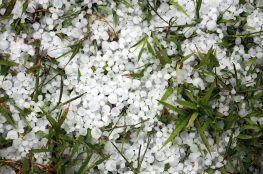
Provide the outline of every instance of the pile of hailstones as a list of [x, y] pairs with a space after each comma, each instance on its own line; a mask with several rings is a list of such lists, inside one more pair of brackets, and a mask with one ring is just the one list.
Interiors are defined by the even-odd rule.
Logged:
[[[144, 53], [138, 62], [138, 50], [130, 49], [132, 45], [146, 35], [151, 36], [152, 31], [162, 31], [156, 27], [168, 25], [152, 11], [153, 19], [148, 23], [142, 20], [143, 13], [135, 0], [131, 2], [133, 8], [129, 8], [122, 4], [117, 7], [114, 2], [108, 3], [96, 0], [92, 1], [86, 0], [80, 5], [88, 7], [88, 10], [83, 10], [74, 1], [58, 0], [30, 0], [26, 11], [32, 14], [39, 5], [44, 9], [49, 8], [49, 12], [41, 20], [30, 25], [30, 34], [22, 33], [18, 35], [11, 29], [10, 24], [19, 17], [23, 20], [29, 16], [22, 12], [22, 1], [17, 1], [12, 13], [12, 19], [0, 19], [0, 28], [6, 27], [6, 31], [0, 33], [0, 52], [10, 54], [10, 59], [20, 65], [11, 69], [17, 73], [0, 76], [0, 89], [5, 92], [0, 94], [0, 98], [7, 95], [14, 100], [19, 107], [23, 109], [29, 108], [33, 111], [26, 117], [32, 128], [31, 132], [24, 134], [25, 122], [19, 118], [19, 113], [12, 104], [8, 105], [17, 126], [16, 130], [8, 124], [4, 117], [0, 115], [0, 133], [13, 141], [12, 146], [5, 149], [0, 149], [0, 156], [8, 159], [19, 160], [27, 155], [30, 149], [44, 147], [48, 139], [38, 137], [36, 132], [41, 131], [48, 133], [47, 125], [50, 123], [43, 117], [37, 119], [37, 114], [45, 103], [51, 102], [51, 106], [56, 106], [60, 92], [60, 77], [55, 78], [43, 87], [42, 94], [38, 96], [37, 102], [32, 101], [31, 95], [35, 88], [35, 77], [26, 72], [26, 68], [32, 67], [33, 63], [25, 63], [23, 58], [27, 55], [32, 56], [36, 54], [33, 46], [24, 41], [28, 38], [42, 40], [40, 49], [52, 58], [57, 58], [70, 50], [69, 46], [73, 43], [84, 38], [89, 31], [91, 36], [83, 42], [84, 48], [67, 64], [70, 58], [70, 54], [57, 59], [58, 65], [52, 64], [52, 69], [61, 68], [65, 69], [64, 89], [62, 101], [66, 101], [78, 95], [85, 93], [82, 97], [70, 103], [70, 110], [67, 118], [62, 126], [68, 133], [73, 133], [78, 135], [86, 135], [89, 127], [95, 144], [101, 136], [107, 136], [109, 140], [105, 145], [105, 154], [110, 154], [110, 158], [97, 167], [104, 173], [112, 172], [125, 173], [132, 173], [125, 165], [125, 161], [110, 143], [118, 139], [124, 128], [116, 128], [110, 133], [101, 129], [111, 123], [121, 126], [125, 124], [139, 126], [144, 125], [139, 134], [132, 133], [130, 143], [123, 143], [123, 151], [128, 160], [134, 162], [135, 168], [140, 144], [145, 151], [147, 140], [147, 133], [154, 130], [158, 133], [153, 135], [141, 167], [141, 173], [203, 173], [206, 168], [218, 169], [226, 163], [223, 158], [224, 150], [230, 136], [226, 133], [221, 135], [220, 147], [218, 151], [212, 138], [207, 137], [211, 148], [211, 155], [203, 156], [197, 148], [206, 149], [197, 133], [182, 132], [175, 140], [176, 144], [169, 144], [160, 150], [162, 144], [175, 128], [174, 124], [164, 125], [155, 117], [163, 108], [157, 103], [168, 85], [168, 79], [177, 78], [179, 83], [190, 83], [205, 90], [206, 85], [196, 73], [192, 79], [193, 69], [190, 65], [194, 58], [187, 59], [179, 75], [175, 70], [175, 61], [160, 69], [160, 63], [158, 59], [153, 59], [149, 53]], [[234, 19], [245, 10], [251, 14], [247, 17], [248, 25], [259, 31], [263, 23], [263, 15], [262, 11], [251, 9], [246, 6], [238, 6], [238, 0], [219, 0], [215, 2], [208, 0], [203, 0], [201, 11], [202, 22], [193, 27], [185, 29], [182, 33], [187, 37], [196, 31], [197, 37], [187, 39], [181, 43], [182, 50], [187, 55], [197, 48], [206, 53], [211, 46], [217, 49], [217, 56], [220, 63], [219, 69], [227, 68], [232, 69], [232, 63], [236, 63], [236, 68], [240, 69], [240, 57], [248, 58], [250, 55], [262, 58], [262, 48], [258, 47], [249, 49], [249, 55], [244, 53], [244, 48], [237, 38], [232, 57], [226, 58], [226, 50], [217, 47], [215, 43], [221, 40], [226, 26], [222, 25], [217, 25], [216, 21], [220, 12], [229, 9], [224, 15], [224, 19]], [[195, 8], [193, 1], [178, 0], [179, 4], [183, 6], [190, 16], [186, 16], [174, 7], [162, 2], [157, 12], [167, 21], [172, 18], [176, 19], [176, 24], [181, 25], [193, 23]], [[118, 25], [114, 27], [114, 20], [112, 14], [104, 14], [103, 18], [86, 19], [85, 15], [93, 13], [91, 8], [94, 2], [100, 5], [106, 5], [111, 9], [115, 9], [119, 19]], [[81, 11], [72, 21], [70, 25], [63, 27], [63, 15], [70, 11]], [[162, 41], [163, 36], [159, 33], [158, 38], [167, 51], [169, 56], [177, 53], [176, 45]], [[126, 74], [139, 71], [141, 66], [152, 64], [145, 69], [143, 78], [139, 79], [131, 78]], [[38, 152], [35, 156], [37, 163], [47, 164], [49, 155]], [[228, 109], [226, 99], [223, 95], [219, 110], [223, 115], [228, 115]], [[190, 148], [190, 154], [185, 160], [186, 150], [178, 145], [187, 144]], [[255, 40], [259, 45], [263, 45], [262, 35]], [[111, 34], [113, 30], [118, 34], [118, 40], [114, 39]], [[172, 101], [178, 97], [172, 95], [167, 102]], [[126, 115], [121, 117], [121, 111], [126, 108]], [[171, 165], [168, 170], [164, 172], [165, 164]], [[1, 8], [0, 13], [4, 15], [5, 9]], [[255, 75], [244, 80], [253, 80]], [[97, 47], [92, 43], [96, 39]], [[82, 73], [78, 80], [78, 71]], [[48, 78], [52, 77], [56, 74], [50, 74]], [[63, 34], [66, 38], [58, 37]], [[148, 41], [152, 43], [150, 36]], [[108, 73], [104, 74], [105, 68]]]

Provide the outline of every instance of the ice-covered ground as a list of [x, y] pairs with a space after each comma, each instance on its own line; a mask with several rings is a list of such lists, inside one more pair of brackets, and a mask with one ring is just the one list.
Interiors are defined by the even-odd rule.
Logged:
[[[12, 12], [13, 17], [7, 19], [0, 17], [0, 54], [10, 56], [9, 60], [18, 64], [9, 69], [8, 73], [0, 75], [0, 97], [8, 96], [13, 102], [1, 102], [2, 108], [8, 108], [16, 126], [12, 126], [5, 117], [0, 114], [0, 135], [7, 139], [12, 139], [12, 146], [0, 149], [1, 158], [19, 161], [25, 157], [31, 149], [39, 149], [45, 147], [49, 140], [39, 134], [48, 134], [50, 123], [44, 114], [43, 110], [49, 111], [57, 105], [82, 94], [79, 98], [51, 111], [52, 117], [69, 107], [68, 114], [62, 126], [68, 135], [85, 136], [91, 129], [92, 143], [99, 143], [105, 141], [103, 153], [110, 155], [108, 159], [96, 167], [102, 173], [134, 173], [112, 143], [122, 150], [124, 156], [132, 163], [133, 167], [137, 167], [138, 155], [147, 149], [139, 173], [146, 174], [204, 173], [209, 168], [215, 169], [215, 173], [221, 173], [219, 169], [227, 163], [224, 156], [230, 137], [230, 131], [220, 134], [219, 149], [213, 137], [206, 132], [207, 139], [210, 146], [211, 154], [207, 152], [207, 148], [193, 126], [176, 137], [174, 141], [161, 148], [163, 144], [176, 127], [180, 126], [173, 122], [166, 125], [160, 119], [164, 106], [158, 103], [169, 85], [176, 89], [181, 84], [190, 84], [205, 91], [208, 87], [207, 82], [202, 79], [194, 67], [197, 59], [194, 53], [178, 69], [176, 56], [180, 51], [186, 56], [198, 50], [206, 54], [211, 47], [216, 51], [216, 56], [219, 63], [217, 70], [218, 75], [223, 75], [225, 69], [234, 72], [234, 65], [239, 74], [246, 74], [247, 70], [242, 68], [242, 63], [248, 60], [252, 57], [256, 57], [259, 65], [263, 62], [263, 36], [259, 35], [254, 38], [255, 45], [246, 50], [240, 38], [236, 37], [230, 55], [227, 48], [220, 47], [217, 43], [221, 42], [227, 30], [228, 23], [218, 23], [218, 17], [225, 11], [223, 19], [237, 21], [241, 13], [247, 12], [247, 26], [244, 32], [256, 32], [262, 30], [263, 22], [263, 12], [249, 4], [240, 5], [238, 0], [203, 0], [200, 12], [201, 23], [195, 23], [196, 11], [194, 0], [180, 0], [176, 1], [186, 10], [187, 16], [175, 6], [163, 0], [156, 11], [151, 10], [152, 20], [144, 20], [145, 13], [135, 0], [130, 2], [131, 8], [122, 3], [118, 5], [113, 1], [85, 0], [81, 2], [62, 0], [29, 0], [27, 9], [23, 11], [24, 1], [17, 1]], [[149, 44], [155, 45], [152, 32], [156, 36], [172, 61], [160, 67], [161, 62], [148, 51], [144, 51], [138, 61], [141, 48], [131, 47], [146, 35]], [[236, 94], [234, 87], [230, 92], [221, 93], [218, 102], [213, 104], [214, 109], [226, 117], [229, 115], [229, 105], [231, 95], [241, 102], [245, 97]], [[187, 26], [180, 29], [174, 27], [170, 28], [171, 32], [175, 31], [185, 38], [178, 44], [165, 40], [167, 34], [164, 30], [170, 19], [174, 19], [174, 25]], [[33, 153], [37, 164], [47, 164], [51, 155], [48, 151], [44, 153]], [[258, 77], [255, 72], [241, 80], [245, 83], [252, 81]], [[175, 99], [181, 99], [181, 95], [174, 93], [165, 102], [173, 104]], [[246, 115], [247, 107], [244, 101], [237, 117]], [[20, 18], [17, 28], [22, 27], [21, 32], [14, 31], [13, 22]], [[23, 25], [29, 18], [33, 20], [28, 26], [29, 33], [23, 29]], [[39, 19], [35, 10], [48, 9]], [[28, 111], [23, 120], [21, 112], [18, 108]], [[3, 167], [0, 171], [4, 173], [12, 173]], [[0, 14], [5, 15], [5, 8], [0, 8]], [[240, 133], [237, 129], [233, 135], [234, 139]], [[263, 119], [254, 119], [262, 125]], [[176, 79], [172, 85], [168, 81], [172, 79]], [[90, 169], [89, 173], [95, 173], [95, 169]], [[144, 76], [136, 77], [142, 71]], [[29, 131], [25, 130], [28, 126], [33, 129]], [[96, 12], [94, 6], [102, 11]], [[169, 111], [176, 117], [177, 113]], [[39, 72], [37, 66], [43, 68]], [[143, 5], [148, 1], [141, 1]], [[74, 173], [69, 169], [67, 173]], [[110, 12], [114, 10], [115, 16]], [[36, 13], [33, 17], [28, 15]], [[210, 76], [210, 81], [215, 80]], [[240, 25], [238, 21], [235, 25]], [[127, 139], [123, 138], [125, 134]]]

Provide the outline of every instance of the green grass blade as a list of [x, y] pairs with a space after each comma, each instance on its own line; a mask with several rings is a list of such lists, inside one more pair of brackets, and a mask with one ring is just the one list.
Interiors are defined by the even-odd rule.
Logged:
[[202, 126], [200, 124], [198, 120], [196, 122], [196, 126], [198, 127], [196, 127], [199, 134], [206, 148], [210, 155], [211, 155], [210, 145], [209, 144], [204, 131]]
[[40, 107], [41, 110], [47, 118], [48, 122], [49, 121], [53, 128], [58, 128], [58, 124], [56, 120], [48, 113], [44, 110], [45, 109]]
[[199, 13], [201, 8], [202, 2], [202, 0], [196, 0], [196, 10], [195, 11], [197, 19], [200, 19], [200, 13]]
[[15, 122], [10, 112], [7, 108], [7, 107], [4, 103], [0, 103], [0, 113], [4, 116], [8, 123], [14, 127], [15, 129], [16, 127]]
[[146, 49], [144, 48], [146, 43], [145, 42], [142, 46], [140, 51], [138, 55], [138, 62], [140, 60], [144, 50]]
[[71, 53], [73, 51], [70, 50], [64, 53], [55, 59], [59, 59]]
[[197, 110], [197, 108], [196, 104], [191, 102], [180, 100], [176, 100], [176, 104], [177, 102], [178, 104], [183, 106], [183, 107], [195, 110]]
[[72, 50], [72, 54], [71, 57], [70, 57], [68, 62], [67, 63], [68, 65], [71, 61], [78, 53], [82, 48], [83, 47], [82, 42], [81, 40], [80, 42], [73, 46]]
[[154, 42], [161, 51], [163, 49], [161, 44], [158, 39], [154, 33], [153, 31], [152, 33], [152, 37]]
[[175, 90], [171, 87], [168, 87], [162, 97], [161, 96], [161, 101], [165, 101], [171, 96], [174, 91]]
[[256, 132], [260, 131], [262, 128], [260, 126], [254, 125], [245, 125], [240, 128], [241, 131], [246, 130], [252, 130]]
[[53, 151], [51, 149], [41, 148], [39, 149], [31, 149], [30, 152], [33, 153], [38, 153], [49, 152]]
[[147, 48], [150, 53], [154, 56], [155, 56], [155, 52], [153, 48], [149, 42], [147, 40], [146, 44], [147, 42]]
[[207, 91], [204, 96], [201, 100], [203, 105], [208, 105], [208, 103], [212, 95], [213, 91], [215, 87], [215, 83], [210, 84], [212, 85], [207, 89]]
[[180, 60], [180, 63], [182, 63], [194, 55], [194, 53], [191, 53], [187, 55]]
[[67, 116], [69, 111], [69, 107], [67, 107], [62, 114], [61, 117], [58, 122], [58, 126], [60, 127], [64, 122]]
[[30, 167], [29, 160], [25, 158], [25, 159], [22, 160], [22, 169], [24, 173], [28, 173], [27, 172], [29, 173]]
[[4, 137], [0, 136], [0, 149], [6, 148], [12, 146], [13, 140], [9, 139], [5, 139]]
[[58, 104], [60, 104], [62, 99], [63, 91], [64, 86], [63, 82], [63, 78], [61, 75], [60, 86], [60, 92], [59, 97]]
[[80, 69], [78, 67], [77, 75], [78, 77], [77, 78], [79, 82], [82, 75]]
[[22, 10], [22, 14], [26, 12], [28, 6], [29, 0], [27, 0], [23, 3]]
[[119, 17], [116, 12], [115, 10], [112, 10], [113, 17], [114, 25], [117, 26], [119, 22]]
[[126, 0], [120, 0], [120, 2], [124, 4], [127, 8], [132, 8], [132, 5]]
[[12, 12], [16, 3], [16, 0], [11, 0], [9, 3], [3, 16], [3, 18], [7, 18]]
[[75, 142], [70, 151], [69, 160], [72, 159], [73, 159], [74, 155], [77, 153], [80, 148], [81, 143], [77, 142]]
[[152, 139], [148, 138], [147, 145], [143, 154], [140, 160], [140, 155], [137, 157], [139, 157], [138, 160], [138, 167], [136, 169], [139, 174], [140, 172], [141, 166], [143, 161], [145, 157], [145, 155], [149, 147], [151, 140]]
[[141, 145], [140, 143], [139, 150], [139, 151], [137, 159], [137, 164], [136, 173], [139, 173], [140, 169], [140, 163], [141, 149]]
[[196, 102], [196, 100], [190, 91], [186, 89], [185, 91], [184, 89], [185, 94], [192, 102]]
[[93, 154], [91, 153], [90, 155], [89, 153], [85, 160], [82, 164], [79, 170], [76, 174], [84, 174], [85, 173], [85, 169], [87, 166]]
[[123, 158], [126, 162], [128, 166], [131, 170], [135, 171], [135, 170], [131, 162], [129, 162], [129, 161], [117, 147], [114, 143], [111, 142], [111, 143], [118, 152]]
[[186, 11], [179, 3], [174, 0], [171, 0], [169, 3], [173, 5], [181, 12], [185, 15], [189, 17], [189, 16]]
[[105, 11], [109, 13], [113, 12], [106, 6], [104, 5], [100, 5], [96, 6], [99, 7], [97, 8]]
[[148, 35], [146, 35], [146, 36], [139, 40], [138, 42], [131, 46], [131, 48], [135, 48], [136, 47], [135, 51], [138, 47], [139, 46], [143, 44], [147, 41]]
[[105, 156], [98, 160], [94, 163], [90, 163], [92, 164], [85, 170], [87, 172], [91, 169], [97, 166], [102, 163], [106, 160], [109, 159], [110, 156], [108, 155], [109, 156]]
[[161, 64], [165, 65], [166, 64], [168, 63], [169, 65], [171, 62], [171, 61], [168, 56], [166, 52], [167, 51], [165, 51], [162, 49], [159, 50], [161, 54], [160, 53], [159, 57]]
[[198, 115], [197, 111], [196, 113], [195, 111], [191, 116], [187, 125], [187, 127], [188, 127], [192, 126]]
[[163, 143], [162, 148], [174, 139], [186, 126], [189, 121], [189, 117], [181, 117], [181, 119], [180, 117], [176, 123], [176, 128], [174, 130], [165, 142]]
[[85, 93], [87, 92], [83, 93], [66, 101], [67, 102], [64, 102], [58, 105], [51, 110], [52, 111], [56, 109], [60, 108], [65, 105], [68, 104], [73, 101], [81, 97], [85, 94], [87, 94]]
[[9, 66], [18, 66], [19, 64], [10, 60], [4, 59], [1, 58], [0, 61], [0, 65]]
[[158, 101], [159, 103], [166, 107], [179, 114], [181, 114], [185, 115], [185, 112], [177, 108], [177, 107], [163, 101], [159, 100]]
[[262, 133], [259, 133], [255, 135], [241, 134], [238, 135], [238, 139], [247, 140], [255, 139], [261, 137], [262, 135]]

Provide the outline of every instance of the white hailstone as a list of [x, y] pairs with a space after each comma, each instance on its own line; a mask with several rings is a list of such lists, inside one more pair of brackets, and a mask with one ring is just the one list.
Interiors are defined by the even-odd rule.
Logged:
[[2, 83], [2, 88], [7, 91], [8, 90], [10, 90], [11, 89], [13, 85], [11, 81], [7, 80]]
[[40, 26], [40, 24], [38, 22], [36, 22], [32, 24], [32, 26], [36, 32], [39, 28]]
[[[109, 39], [109, 36], [107, 32], [105, 31], [101, 33], [101, 38], [105, 41]], [[105, 43], [104, 41], [103, 43]]]
[[7, 133], [7, 137], [5, 138], [10, 139], [15, 139], [13, 140], [18, 139], [18, 133], [14, 130], [12, 130]]
[[114, 107], [113, 109], [112, 107], [111, 114], [113, 116], [118, 116], [120, 113], [120, 109], [116, 107]]
[[106, 105], [105, 104], [102, 108], [102, 112], [105, 114], [108, 114], [109, 113], [111, 109], [110, 106]]
[[52, 19], [55, 20], [59, 19], [58, 18], [58, 15], [55, 13], [52, 14]]
[[23, 141], [22, 144], [24, 146], [28, 146], [29, 142], [27, 141]]
[[94, 112], [98, 110], [99, 110], [100, 106], [99, 102], [95, 100], [95, 101], [89, 103], [89, 107], [92, 112]]
[[174, 50], [170, 49], [169, 50], [168, 48], [167, 53], [170, 57], [174, 52]]
[[141, 85], [141, 81], [136, 79], [135, 79], [131, 82], [133, 82], [133, 86], [132, 84], [133, 88], [137, 88]]
[[134, 155], [134, 150], [130, 148], [125, 151], [125, 157], [126, 155], [129, 159], [133, 159], [132, 158]]
[[116, 169], [116, 160], [108, 160], [105, 165], [107, 171], [115, 171]]
[[241, 43], [241, 38], [236, 38], [235, 40], [235, 44], [238, 45], [242, 44]]
[[208, 22], [207, 23], [206, 25], [208, 30], [213, 31], [215, 30], [217, 25], [215, 21], [213, 20], [212, 20]]
[[6, 40], [0, 40], [0, 50], [6, 50], [9, 46], [9, 42]]
[[93, 128], [91, 131], [91, 134], [94, 139], [98, 140], [101, 136], [102, 134], [101, 130], [97, 128]]
[[236, 90], [234, 88], [231, 90], [231, 94], [234, 94], [232, 95], [236, 94]]
[[115, 91], [118, 96], [122, 96], [124, 94], [124, 90], [121, 88], [117, 88], [116, 91]]
[[192, 28], [187, 28], [187, 29], [184, 34], [185, 37], [188, 38], [194, 33], [195, 29], [194, 27], [190, 27]]
[[152, 84], [151, 81], [147, 81], [145, 84], [145, 87], [148, 88], [152, 88]]
[[138, 16], [134, 16], [136, 17], [133, 17], [133, 23], [135, 24], [139, 24], [140, 22], [140, 20]]
[[114, 104], [116, 104], [118, 102], [118, 98], [116, 94], [114, 93], [113, 93], [109, 95], [108, 98], [109, 103]]
[[79, 134], [85, 136], [87, 133], [87, 129], [82, 128], [79, 130]]
[[135, 107], [139, 108], [140, 106], [140, 102], [139, 101], [135, 101], [134, 104]]
[[119, 47], [118, 43], [115, 41], [111, 42], [110, 42], [109, 46], [112, 51], [114, 51], [118, 49]]
[[22, 82], [25, 80], [25, 74], [22, 72], [21, 72], [17, 74], [17, 79]]
[[164, 77], [165, 80], [167, 80], [171, 78], [171, 75], [169, 74], [165, 74]]
[[20, 146], [18, 149], [19, 152], [23, 152], [24, 151], [24, 147]]

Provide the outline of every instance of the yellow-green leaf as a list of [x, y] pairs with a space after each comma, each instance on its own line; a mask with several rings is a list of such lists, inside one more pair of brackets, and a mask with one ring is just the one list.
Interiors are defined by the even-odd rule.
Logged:
[[192, 125], [196, 119], [198, 115], [197, 111], [196, 113], [195, 111], [191, 116], [187, 125], [187, 127], [193, 126]]

